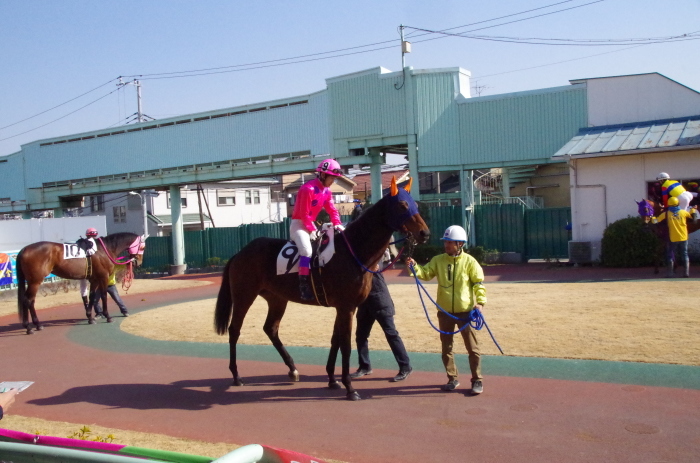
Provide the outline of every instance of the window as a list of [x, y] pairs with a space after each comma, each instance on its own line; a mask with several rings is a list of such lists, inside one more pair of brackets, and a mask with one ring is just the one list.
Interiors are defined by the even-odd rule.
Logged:
[[126, 223], [126, 206], [115, 206], [113, 208], [114, 222], [117, 223]]
[[92, 213], [105, 211], [104, 210], [104, 195], [99, 195], [95, 196], [90, 196], [90, 210]]
[[235, 206], [236, 202], [235, 194], [235, 190], [217, 190], [217, 202], [219, 206]]
[[[187, 206], [187, 198], [185, 197], [181, 197], [181, 206], [182, 208], [186, 208]], [[167, 199], [167, 208], [171, 208], [171, 200], [170, 195], [168, 192]]]
[[252, 204], [252, 191], [250, 190], [246, 190], [245, 193], [245, 204], [248, 205]]
[[256, 204], [260, 204], [260, 191], [258, 190], [253, 190], [253, 203]]

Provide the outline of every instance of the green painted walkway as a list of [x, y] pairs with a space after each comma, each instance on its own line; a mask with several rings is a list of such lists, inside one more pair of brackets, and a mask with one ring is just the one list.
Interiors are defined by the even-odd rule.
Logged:
[[[605, 361], [503, 356], [483, 356], [483, 375], [567, 380], [668, 387], [700, 390], [700, 367], [695, 366]], [[68, 330], [69, 339], [79, 344], [116, 352], [208, 358], [228, 358], [228, 344], [163, 341], [154, 340], [133, 335], [117, 329], [124, 318], [116, 317], [113, 324], [99, 323], [86, 330], [78, 326]], [[280, 356], [272, 345], [238, 345], [238, 359], [282, 363]], [[288, 350], [297, 364], [325, 365], [328, 354], [327, 348], [289, 346]], [[412, 365], [416, 371], [440, 372], [444, 371], [439, 353], [410, 353]], [[371, 355], [373, 368], [393, 370], [397, 367], [391, 351], [372, 350]], [[468, 364], [467, 355], [457, 353], [456, 360], [465, 370]], [[353, 350], [352, 365], [356, 364], [357, 354]], [[143, 308], [149, 311], [154, 306]]]

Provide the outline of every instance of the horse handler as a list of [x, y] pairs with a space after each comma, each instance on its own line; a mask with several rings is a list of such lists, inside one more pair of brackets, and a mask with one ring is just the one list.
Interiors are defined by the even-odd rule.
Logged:
[[[356, 342], [359, 360], [359, 369], [349, 376], [354, 379], [372, 374], [372, 370], [369, 355], [368, 338], [375, 321], [379, 323], [399, 367], [399, 373], [389, 381], [396, 382], [404, 380], [411, 374], [412, 370], [408, 354], [394, 323], [395, 308], [382, 273], [374, 273], [370, 292], [364, 302], [359, 305], [357, 315]], [[376, 265], [372, 270], [377, 272], [380, 266]]]
[[[461, 328], [469, 324], [470, 312], [475, 308], [482, 310], [487, 301], [485, 288], [483, 284], [484, 276], [483, 269], [474, 258], [462, 250], [467, 238], [465, 230], [461, 226], [454, 225], [447, 228], [442, 238], [445, 252], [432, 258], [426, 266], [420, 266], [411, 258], [407, 258], [406, 262], [420, 280], [430, 280], [437, 276], [438, 289], [437, 296], [437, 304], [447, 312], [461, 318], [457, 320], [438, 310], [438, 318], [442, 348], [442, 359], [449, 382], [441, 387], [445, 391], [453, 391], [460, 385], [458, 378], [458, 370], [454, 360], [453, 341], [455, 326]], [[466, 326], [461, 332], [469, 357], [469, 364], [471, 372], [471, 391], [474, 395], [483, 393], [483, 379], [481, 372], [480, 350], [475, 330], [470, 326]]]

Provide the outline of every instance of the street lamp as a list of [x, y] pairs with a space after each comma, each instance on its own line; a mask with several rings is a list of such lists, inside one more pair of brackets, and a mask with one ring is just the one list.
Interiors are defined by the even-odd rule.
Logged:
[[132, 192], [127, 193], [131, 196], [139, 196], [141, 200], [142, 209], [143, 217], [143, 239], [145, 240], [148, 236], [147, 213], [146, 197], [147, 193], [144, 189], [141, 193], [136, 192]]

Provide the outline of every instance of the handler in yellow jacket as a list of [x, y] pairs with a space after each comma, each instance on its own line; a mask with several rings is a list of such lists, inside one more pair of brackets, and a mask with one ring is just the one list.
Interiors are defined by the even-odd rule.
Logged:
[[[469, 314], [475, 307], [481, 310], [486, 303], [486, 291], [483, 284], [484, 276], [483, 269], [475, 259], [462, 249], [467, 239], [465, 229], [454, 224], [446, 229], [443, 238], [445, 253], [433, 257], [427, 265], [421, 267], [410, 257], [405, 262], [414, 269], [417, 277], [422, 280], [430, 280], [436, 276], [438, 285], [437, 304], [447, 312], [453, 314], [462, 320], [457, 320], [438, 310], [439, 330], [446, 332], [455, 332], [455, 325], [460, 328], [468, 323]], [[481, 373], [480, 350], [475, 330], [470, 325], [460, 332], [468, 352], [471, 374], [472, 394], [480, 394], [483, 390], [483, 379]], [[442, 359], [449, 382], [441, 388], [446, 391], [453, 391], [459, 384], [457, 367], [454, 361], [453, 344], [453, 335], [440, 333], [442, 348]]]

